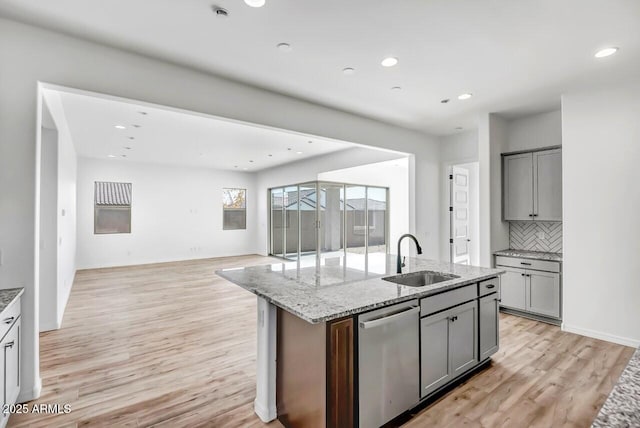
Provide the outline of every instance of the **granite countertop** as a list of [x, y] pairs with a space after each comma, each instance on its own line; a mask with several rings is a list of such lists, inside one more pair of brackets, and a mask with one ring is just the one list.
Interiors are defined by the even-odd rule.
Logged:
[[562, 253], [543, 252], [537, 251], [520, 250], [512, 249], [507, 249], [494, 252], [494, 255], [512, 257], [517, 257], [521, 258], [541, 260], [563, 262], [563, 257]]
[[634, 354], [613, 389], [596, 418], [593, 422], [592, 427], [600, 428], [621, 427], [640, 427], [640, 348]]
[[265, 299], [271, 303], [311, 323], [320, 323], [411, 299], [424, 297], [502, 274], [503, 270], [469, 266], [418, 258], [407, 258], [403, 273], [428, 270], [458, 275], [459, 278], [421, 287], [412, 287], [394, 284], [381, 278], [396, 275], [396, 256], [379, 253], [366, 255], [349, 253], [347, 256], [323, 257], [318, 264], [316, 256], [306, 256], [297, 261], [276, 263], [267, 265], [222, 270], [215, 272], [220, 276]]
[[0, 289], [0, 314], [18, 297], [24, 292], [24, 288], [12, 288], [10, 289]]

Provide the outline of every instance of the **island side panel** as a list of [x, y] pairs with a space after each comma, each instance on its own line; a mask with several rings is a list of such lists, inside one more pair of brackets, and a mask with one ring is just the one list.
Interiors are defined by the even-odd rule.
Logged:
[[286, 427], [324, 428], [326, 424], [326, 394], [327, 340], [326, 331], [327, 327], [325, 323], [311, 324], [284, 310], [277, 308], [277, 346], [276, 369], [276, 395], [278, 419]]
[[254, 410], [263, 422], [269, 422], [277, 418], [276, 407], [276, 318], [277, 314], [276, 307], [263, 298], [257, 296], [257, 322], [256, 389], [256, 397], [254, 401]]
[[355, 359], [354, 348], [354, 318], [347, 318], [329, 323], [327, 327], [328, 341], [328, 348], [327, 381], [328, 385], [327, 398], [328, 407], [327, 428], [350, 428], [354, 426], [354, 363]]

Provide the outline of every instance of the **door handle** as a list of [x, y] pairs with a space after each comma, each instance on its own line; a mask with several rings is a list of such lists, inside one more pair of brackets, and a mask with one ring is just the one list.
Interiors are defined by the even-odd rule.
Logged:
[[373, 328], [378, 326], [387, 324], [391, 322], [396, 319], [406, 316], [415, 314], [420, 311], [420, 307], [411, 307], [407, 309], [388, 316], [384, 316], [368, 321], [364, 322], [360, 322], [360, 328], [365, 329]]
[[3, 323], [4, 322], [6, 324], [11, 324], [15, 319], [15, 317], [11, 316], [11, 317], [4, 319]]
[[5, 350], [7, 348], [13, 348], [14, 344], [14, 341], [13, 341], [6, 343], [4, 346]]
[[455, 322], [458, 318], [457, 316], [454, 316], [450, 318], [451, 323], [452, 322]]
[[531, 263], [523, 262], [519, 263], [522, 265], [531, 266]]

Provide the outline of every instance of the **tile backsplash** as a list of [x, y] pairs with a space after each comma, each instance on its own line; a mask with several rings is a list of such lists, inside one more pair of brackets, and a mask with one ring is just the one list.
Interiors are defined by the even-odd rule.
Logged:
[[510, 224], [510, 249], [562, 253], [562, 222], [524, 222], [512, 221]]

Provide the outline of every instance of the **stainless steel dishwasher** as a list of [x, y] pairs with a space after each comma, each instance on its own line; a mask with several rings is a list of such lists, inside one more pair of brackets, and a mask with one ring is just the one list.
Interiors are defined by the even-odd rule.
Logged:
[[379, 427], [417, 404], [419, 400], [419, 306], [417, 300], [412, 300], [363, 314], [358, 317], [358, 321], [359, 405], [359, 424], [360, 428]]

